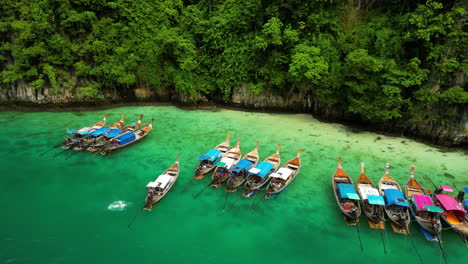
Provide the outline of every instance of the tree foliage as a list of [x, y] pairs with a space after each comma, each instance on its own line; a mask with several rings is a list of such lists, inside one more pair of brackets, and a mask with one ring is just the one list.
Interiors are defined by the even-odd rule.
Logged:
[[80, 99], [102, 99], [102, 90], [142, 87], [154, 89], [169, 88], [180, 94], [196, 99], [199, 94], [229, 101], [234, 90], [245, 84], [256, 95], [266, 89], [280, 93], [299, 91], [308, 93], [320, 102], [340, 107], [344, 111], [354, 113], [364, 119], [379, 121], [417, 115], [425, 111], [427, 119], [431, 117], [429, 109], [438, 104], [458, 105], [467, 103], [466, 95], [467, 55], [466, 11], [462, 1], [408, 1], [398, 0], [380, 1], [316, 0], [312, 1], [212, 0], [180, 0], [142, 1], [120, 0], [107, 1], [69, 0], [4, 0], [0, 8], [0, 85], [5, 88], [21, 80], [26, 81], [33, 89], [48, 88], [51, 93], [60, 93], [67, 89], [75, 90]]

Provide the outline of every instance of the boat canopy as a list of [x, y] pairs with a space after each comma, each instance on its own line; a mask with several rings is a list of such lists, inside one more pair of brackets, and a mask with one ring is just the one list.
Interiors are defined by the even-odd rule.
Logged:
[[364, 186], [359, 184], [359, 192], [361, 196], [362, 199], [364, 200], [368, 199], [367, 196], [369, 195], [380, 196], [379, 191], [377, 189], [370, 186]]
[[220, 150], [212, 149], [207, 152], [207, 153], [203, 155], [198, 157], [199, 160], [205, 160], [214, 161], [221, 153], [221, 151]]
[[224, 167], [228, 169], [234, 164], [236, 160], [231, 158], [224, 157], [224, 158], [220, 159], [222, 160], [215, 165], [219, 167]]
[[339, 185], [338, 183], [339, 196], [342, 198], [346, 198], [356, 200], [360, 200], [360, 198], [358, 194], [357, 194], [353, 185], [348, 183], [340, 183]]
[[275, 173], [271, 174], [271, 177], [278, 178], [279, 178], [286, 181], [293, 172], [291, 169], [287, 168], [281, 168]]
[[442, 185], [440, 186], [443, 191], [449, 192], [453, 192], [453, 188], [450, 186], [446, 185]]
[[248, 160], [240, 160], [231, 170], [235, 172], [240, 172], [242, 170], [246, 170], [250, 168], [252, 165], [254, 163]]
[[108, 138], [112, 138], [117, 136], [124, 131], [121, 130], [119, 129], [112, 129], [110, 130], [105, 133], [104, 132], [104, 136]]
[[103, 128], [100, 128], [90, 133], [92, 136], [97, 137], [101, 135], [110, 129], [106, 127], [101, 127]]
[[116, 138], [116, 140], [120, 143], [118, 144], [123, 145], [135, 140], [136, 138], [134, 134], [132, 133], [126, 133], [122, 135]]
[[251, 173], [263, 178], [266, 177], [274, 166], [274, 164], [269, 162], [262, 161], [254, 168], [248, 171]]
[[417, 207], [418, 211], [426, 211], [442, 213], [443, 212], [442, 209], [437, 206], [434, 205], [432, 201], [431, 197], [427, 196], [428, 195], [413, 194], [413, 197]]
[[367, 195], [368, 203], [374, 205], [380, 205], [385, 206], [385, 202], [382, 196], [378, 195], [369, 195], [371, 194]]
[[384, 193], [387, 205], [397, 205], [401, 206], [408, 207], [409, 205], [408, 201], [404, 198], [403, 194], [400, 190], [394, 189], [386, 189]]
[[89, 132], [93, 130], [93, 128], [91, 127], [86, 127], [82, 128], [77, 131], [76, 132], [76, 133], [80, 133]]
[[155, 182], [157, 185], [159, 187], [163, 189], [167, 186], [172, 178], [172, 176], [166, 174], [162, 174], [157, 178]]
[[448, 211], [454, 210], [457, 211], [461, 211], [466, 213], [466, 211], [452, 196], [445, 194], [437, 194], [436, 197], [437, 199], [445, 210]]
[[464, 187], [462, 188], [466, 195], [467, 193], [468, 195], [468, 187]]
[[77, 130], [69, 130], [65, 133], [70, 133], [71, 134], [76, 133]]

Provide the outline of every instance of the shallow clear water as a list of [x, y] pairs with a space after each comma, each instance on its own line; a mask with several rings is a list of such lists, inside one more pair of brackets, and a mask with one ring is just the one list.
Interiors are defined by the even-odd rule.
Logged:
[[[103, 111], [71, 112], [0, 112], [0, 203], [2, 214], [0, 221], [0, 260], [4, 263], [262, 263], [399, 263], [403, 261], [417, 263], [418, 259], [407, 237], [388, 230], [388, 254], [384, 254], [379, 231], [370, 229], [362, 216], [360, 231], [365, 251], [360, 252], [356, 229], [345, 225], [335, 201], [331, 186], [331, 177], [335, 170], [337, 156], [343, 156], [345, 171], [355, 180], [359, 173], [359, 163], [364, 160], [368, 176], [376, 183], [383, 174], [386, 161], [391, 163], [391, 175], [403, 185], [407, 181], [410, 165], [416, 165], [416, 176], [429, 188], [434, 189], [422, 175], [427, 174], [437, 183], [455, 184], [459, 187], [468, 185], [468, 157], [462, 152], [445, 152], [405, 138], [390, 137], [369, 133], [354, 133], [342, 125], [322, 123], [305, 114], [270, 114], [223, 110], [196, 110], [188, 111], [166, 106], [118, 107], [107, 110], [109, 123], [117, 122], [122, 112], [126, 113], [128, 122], [135, 121], [140, 113], [145, 113], [145, 121], [155, 117], [155, 127], [149, 136], [139, 143], [107, 156], [93, 158], [92, 154], [67, 152], [52, 159], [60, 150], [56, 149], [39, 158], [38, 155], [60, 141], [66, 129], [76, 129], [100, 121]], [[293, 158], [298, 148], [302, 146], [302, 170], [294, 182], [275, 200], [261, 202], [254, 211], [249, 209], [253, 199], [242, 199], [228, 212], [222, 212], [225, 196], [222, 189], [207, 189], [196, 201], [191, 197], [209, 183], [209, 177], [193, 184], [182, 194], [182, 189], [193, 175], [197, 157], [224, 140], [226, 131], [232, 132], [231, 143], [240, 137], [243, 155], [252, 150], [257, 140], [261, 141], [259, 153], [262, 159], [273, 153], [278, 142], [282, 144], [281, 157], [283, 162]], [[173, 189], [152, 212], [142, 212], [130, 230], [127, 226], [144, 202], [146, 184], [172, 164], [177, 153], [181, 153], [181, 174]], [[425, 263], [440, 263], [441, 259], [437, 244], [427, 242], [413, 222], [411, 237]], [[467, 256], [468, 248], [454, 232], [447, 230], [442, 233], [449, 263], [457, 263]], [[237, 197], [238, 193], [229, 197], [227, 208]]]

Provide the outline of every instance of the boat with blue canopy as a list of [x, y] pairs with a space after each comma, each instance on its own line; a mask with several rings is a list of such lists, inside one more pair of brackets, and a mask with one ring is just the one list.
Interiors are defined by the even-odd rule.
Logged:
[[229, 149], [230, 145], [229, 139], [230, 137], [230, 132], [227, 132], [226, 140], [219, 144], [213, 149], [209, 150], [206, 154], [198, 157], [199, 163], [195, 170], [195, 175], [191, 178], [198, 180], [203, 179], [210, 171], [214, 169], [216, 165], [226, 154]]
[[359, 225], [359, 218], [361, 214], [361, 207], [359, 202], [360, 198], [356, 191], [352, 180], [342, 168], [342, 158], [339, 156], [337, 169], [332, 177], [332, 185], [335, 197], [338, 205], [343, 215], [345, 220], [348, 225], [357, 226]]
[[404, 234], [409, 234], [410, 213], [409, 212], [409, 202], [405, 198], [402, 191], [400, 186], [396, 180], [392, 177], [389, 174], [390, 163], [386, 163], [386, 170], [384, 176], [380, 179], [379, 184], [379, 190], [380, 194], [384, 197], [386, 202], [385, 211], [387, 215], [391, 221], [390, 223], [394, 232]]
[[107, 121], [106, 119], [107, 117], [107, 113], [104, 113], [104, 115], [103, 120], [100, 121], [91, 126], [87, 127], [84, 127], [78, 130], [69, 130], [66, 132], [72, 136], [65, 138], [65, 140], [62, 147], [64, 149], [68, 149], [76, 146], [89, 137], [90, 137], [90, 133], [103, 127], [104, 127]]
[[122, 114], [122, 117], [120, 121], [116, 123], [109, 127], [109, 129], [96, 138], [87, 149], [87, 150], [91, 152], [95, 152], [102, 149], [110, 140], [115, 138], [127, 132], [132, 132], [136, 130], [140, 127], [143, 118], [143, 114], [141, 114], [139, 119], [136, 123], [133, 123], [124, 127], [123, 128], [124, 122], [124, 114]]
[[99, 150], [99, 153], [103, 155], [123, 148], [140, 141], [144, 138], [152, 131], [154, 119], [152, 119], [149, 125], [140, 129], [133, 131], [129, 131], [114, 138], [107, 142], [102, 149]]
[[108, 127], [102, 127], [93, 131], [89, 133], [88, 137], [87, 137], [81, 141], [78, 145], [73, 148], [76, 151], [81, 151], [86, 149], [97, 143], [98, 139], [102, 137], [102, 135], [114, 128], [117, 128], [123, 126], [124, 122], [125, 115], [126, 114], [122, 113], [121, 119], [117, 122]]
[[368, 220], [368, 223], [371, 228], [378, 229], [385, 229], [385, 214], [384, 210], [385, 202], [383, 198], [377, 189], [374, 184], [370, 179], [365, 173], [365, 166], [364, 162], [361, 162], [361, 171], [360, 175], [357, 180], [356, 185], [357, 192], [359, 193], [361, 200], [361, 208]]
[[278, 168], [280, 163], [280, 156], [279, 154], [281, 145], [279, 143], [277, 147], [276, 153], [270, 156], [252, 169], [250, 169], [247, 178], [244, 191], [243, 190], [242, 196], [247, 197], [251, 197], [255, 195], [260, 189], [268, 183], [270, 179], [270, 175], [275, 172]]
[[224, 157], [216, 164], [216, 167], [212, 175], [212, 181], [210, 185], [213, 188], [219, 188], [229, 177], [231, 170], [231, 168], [235, 166], [241, 159], [240, 139], [239, 137], [236, 146], [228, 151]]
[[275, 199], [279, 194], [283, 192], [296, 177], [300, 170], [301, 166], [301, 162], [300, 157], [302, 150], [303, 149], [299, 148], [296, 157], [295, 157], [287, 162], [276, 172], [270, 175], [272, 179], [266, 189], [266, 195], [263, 197], [266, 199]]
[[411, 215], [416, 221], [426, 239], [435, 242], [441, 242], [441, 238], [442, 226], [440, 216], [443, 210], [434, 204], [429, 194], [422, 184], [414, 177], [415, 166], [411, 166], [410, 171], [410, 177], [405, 186], [405, 198], [411, 202], [410, 209]]
[[230, 169], [230, 174], [229, 178], [227, 182], [227, 186], [225, 189], [226, 192], [236, 192], [238, 188], [242, 186], [245, 182], [247, 178], [248, 172], [251, 168], [253, 168], [258, 164], [259, 158], [258, 149], [259, 143], [257, 140], [256, 147], [252, 151], [247, 154], [237, 163]]

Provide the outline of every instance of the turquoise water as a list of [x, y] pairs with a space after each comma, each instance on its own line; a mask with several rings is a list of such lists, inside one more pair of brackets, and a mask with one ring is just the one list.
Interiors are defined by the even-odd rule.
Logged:
[[[428, 187], [433, 188], [421, 175], [429, 175], [438, 184], [468, 185], [467, 166], [468, 157], [462, 152], [445, 152], [405, 138], [390, 137], [369, 133], [354, 133], [342, 125], [322, 123], [305, 114], [270, 114], [223, 110], [183, 110], [173, 107], [144, 106], [107, 109], [109, 124], [118, 121], [122, 112], [126, 113], [128, 122], [136, 120], [140, 113], [144, 113], [146, 123], [152, 117], [156, 119], [154, 131], [142, 142], [104, 157], [85, 153], [67, 152], [52, 159], [60, 150], [56, 149], [39, 158], [38, 155], [60, 141], [66, 129], [79, 128], [92, 124], [100, 120], [104, 111], [70, 112], [0, 112], [0, 176], [0, 204], [2, 212], [0, 234], [0, 262], [5, 263], [288, 263], [400, 263], [404, 261], [417, 263], [418, 259], [407, 237], [388, 230], [388, 254], [384, 254], [379, 232], [369, 228], [363, 216], [360, 230], [364, 251], [360, 252], [356, 229], [346, 226], [337, 206], [331, 188], [331, 177], [335, 170], [337, 156], [343, 156], [344, 169], [355, 180], [359, 174], [359, 162], [365, 161], [368, 176], [376, 183], [383, 174], [386, 161], [392, 163], [391, 174], [403, 186], [408, 178], [410, 165], [416, 165], [416, 175]], [[192, 197], [209, 182], [209, 177], [193, 184], [183, 193], [183, 188], [193, 175], [197, 157], [224, 140], [226, 131], [231, 131], [233, 143], [240, 136], [243, 155], [252, 150], [256, 140], [260, 141], [260, 158], [264, 159], [275, 151], [277, 142], [282, 144], [281, 158], [283, 162], [293, 158], [298, 148], [302, 146], [302, 169], [295, 181], [275, 200], [261, 202], [254, 211], [249, 209], [252, 200], [242, 199], [228, 212], [222, 212], [225, 196], [222, 189], [207, 189], [196, 201]], [[152, 212], [144, 212], [138, 217], [130, 230], [127, 226], [144, 202], [146, 185], [173, 163], [177, 153], [181, 153], [181, 174], [173, 189]], [[411, 237], [425, 263], [440, 263], [441, 259], [437, 244], [427, 242], [413, 222]], [[468, 248], [454, 232], [448, 230], [442, 233], [449, 263], [458, 263], [467, 256]], [[237, 197], [238, 193], [230, 196], [227, 208]]]

